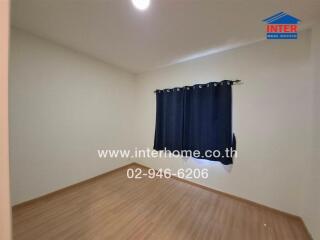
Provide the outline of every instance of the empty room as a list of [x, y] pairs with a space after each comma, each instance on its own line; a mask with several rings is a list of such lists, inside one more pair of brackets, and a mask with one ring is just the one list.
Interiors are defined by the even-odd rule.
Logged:
[[0, 195], [0, 240], [269, 240], [320, 240], [320, 0], [27, 0], [0, 0], [0, 79], [1, 134]]

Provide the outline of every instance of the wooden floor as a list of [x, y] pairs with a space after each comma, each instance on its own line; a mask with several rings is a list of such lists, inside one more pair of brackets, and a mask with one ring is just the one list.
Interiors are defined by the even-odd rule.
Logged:
[[131, 180], [126, 177], [126, 170], [122, 169], [83, 183], [30, 203], [13, 208], [13, 235], [15, 240], [35, 240], [50, 239], [54, 240], [73, 239], [77, 240], [86, 239], [104, 240], [109, 239], [130, 239], [135, 240], [152, 239], [163, 240], [167, 239], [178, 240], [196, 240], [200, 239], [231, 240], [310, 240], [301, 221], [297, 218], [292, 217], [239, 200], [173, 179], [158, 179], [154, 180], [146, 178], [138, 180]]

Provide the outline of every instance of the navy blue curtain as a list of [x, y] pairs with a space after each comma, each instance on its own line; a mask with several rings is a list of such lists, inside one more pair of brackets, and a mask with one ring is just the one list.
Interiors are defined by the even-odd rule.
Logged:
[[182, 150], [183, 146], [183, 129], [184, 107], [184, 97], [185, 93], [180, 88], [178, 92], [177, 88], [176, 91], [169, 90], [157, 91], [156, 94], [156, 125], [154, 145], [154, 149], [158, 150], [162, 150], [166, 149], [171, 151], [178, 150]]
[[206, 84], [200, 84], [179, 88], [160, 90], [156, 90], [156, 124], [154, 146], [155, 150], [166, 150], [184, 153], [188, 150], [193, 151], [197, 151], [201, 154], [193, 157], [215, 161], [219, 161], [224, 164], [232, 164], [232, 156], [231, 151], [236, 149], [235, 137], [232, 131], [232, 81], [225, 80], [221, 82], [213, 82]]

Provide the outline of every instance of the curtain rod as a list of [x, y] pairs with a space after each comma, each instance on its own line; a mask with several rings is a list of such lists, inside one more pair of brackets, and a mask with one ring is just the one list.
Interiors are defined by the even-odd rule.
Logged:
[[[227, 81], [232, 82], [232, 85], [239, 85], [243, 83], [242, 80], [237, 79], [235, 80], [224, 80], [220, 82], [212, 82], [208, 83], [204, 84], [195, 84], [200, 86], [198, 87], [205, 85], [207, 85], [209, 88], [209, 84], [211, 83], [216, 84], [223, 83], [223, 81]], [[168, 90], [173, 89], [177, 88], [176, 89], [184, 88], [193, 87], [191, 86], [185, 86], [181, 87], [177, 87], [168, 89], [164, 89], [160, 90], [158, 89], [153, 92], [156, 93], [157, 91]]]

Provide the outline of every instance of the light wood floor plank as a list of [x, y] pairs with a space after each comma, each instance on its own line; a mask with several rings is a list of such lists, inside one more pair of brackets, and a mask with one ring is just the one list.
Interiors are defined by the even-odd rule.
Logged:
[[13, 236], [15, 240], [104, 240], [108, 239], [153, 240], [234, 240], [310, 240], [302, 224], [298, 219], [266, 209], [217, 193], [210, 191], [173, 179], [150, 179], [146, 178], [133, 180], [126, 178], [126, 169], [122, 169], [78, 185], [31, 203], [13, 208]]

